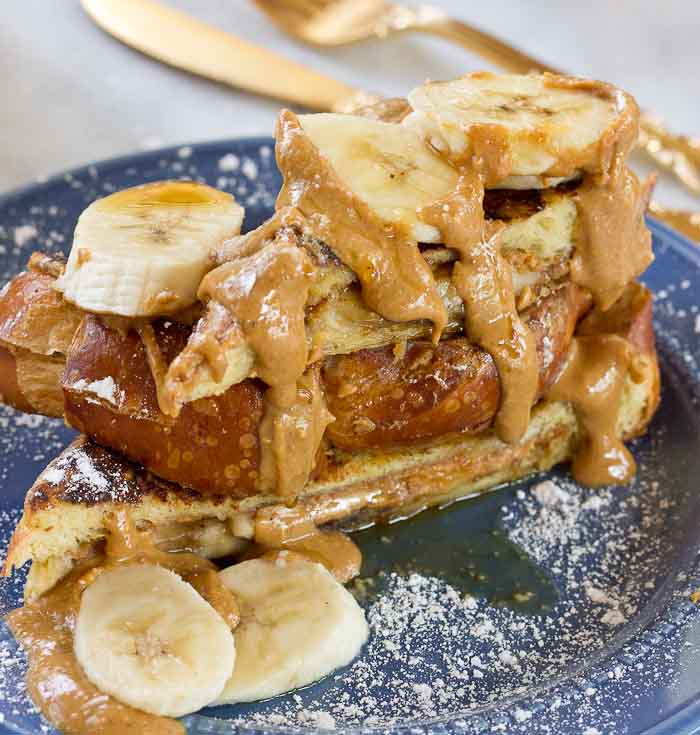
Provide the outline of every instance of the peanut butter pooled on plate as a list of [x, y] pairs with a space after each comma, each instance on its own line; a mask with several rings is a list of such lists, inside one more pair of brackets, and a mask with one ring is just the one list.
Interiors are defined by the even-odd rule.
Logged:
[[184, 735], [184, 728], [175, 720], [146, 713], [126, 705], [103, 693], [89, 681], [78, 662], [73, 649], [73, 635], [83, 590], [105, 569], [122, 564], [158, 564], [175, 572], [192, 585], [233, 628], [238, 624], [239, 617], [235, 597], [221, 582], [215, 565], [202, 557], [187, 552], [169, 553], [161, 551], [155, 546], [147, 533], [136, 531], [127, 512], [122, 511], [107, 520], [108, 535], [104, 553], [97, 553], [65, 577], [50, 591], [35, 601], [27, 603], [7, 616], [7, 622], [15, 636], [27, 652], [29, 660], [27, 683], [32, 698], [47, 719], [63, 732], [73, 735], [118, 735], [144, 733], [155, 735]]

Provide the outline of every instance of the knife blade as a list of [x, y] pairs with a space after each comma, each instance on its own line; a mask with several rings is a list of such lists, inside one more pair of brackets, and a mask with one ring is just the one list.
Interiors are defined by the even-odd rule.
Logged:
[[243, 40], [198, 20], [182, 12], [151, 0], [81, 0], [83, 8], [99, 27], [122, 42], [155, 59], [188, 72], [234, 87], [317, 110], [341, 110], [369, 97], [366, 93], [321, 74], [289, 59]]

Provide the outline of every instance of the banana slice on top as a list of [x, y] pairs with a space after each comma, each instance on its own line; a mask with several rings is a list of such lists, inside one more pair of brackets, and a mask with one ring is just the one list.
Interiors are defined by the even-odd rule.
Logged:
[[400, 125], [352, 115], [327, 113], [298, 116], [301, 126], [314, 145], [329, 162], [340, 179], [350, 190], [364, 201], [383, 219], [392, 224], [408, 226], [415, 241], [429, 243], [440, 242], [440, 234], [437, 229], [420, 221], [417, 214], [418, 209], [450, 193], [457, 184], [458, 172], [437, 155], [411, 130]]
[[227, 704], [265, 699], [314, 682], [350, 662], [358, 653], [368, 636], [368, 628], [363, 611], [349, 592], [320, 564], [299, 559], [297, 554], [283, 551], [277, 554], [275, 560], [259, 558], [237, 564], [221, 572], [222, 581], [235, 595], [240, 607], [241, 621], [235, 632], [237, 656], [235, 670], [215, 704]]
[[455, 164], [471, 160], [483, 169], [490, 187], [510, 177], [509, 187], [520, 188], [516, 177], [530, 177], [525, 186], [551, 187], [553, 178], [570, 177], [582, 171], [606, 172], [616, 151], [627, 152], [636, 140], [639, 111], [633, 99], [620, 90], [605, 83], [550, 74], [515, 75], [478, 72], [447, 82], [430, 82], [413, 90], [407, 97], [414, 111], [404, 119], [402, 124], [417, 132]]
[[188, 181], [162, 181], [122, 190], [90, 204], [80, 216], [75, 229], [73, 244], [65, 272], [56, 284], [66, 300], [87, 311], [131, 317], [148, 317], [171, 314], [195, 303], [197, 289], [204, 275], [214, 265], [209, 255], [226, 240], [240, 232], [244, 211], [231, 195], [200, 183]]
[[102, 573], [83, 593], [74, 636], [75, 654], [89, 680], [105, 693], [126, 704], [156, 715], [177, 717], [199, 710], [220, 695], [234, 668], [235, 646], [232, 632], [218, 613], [193, 588], [174, 573], [161, 567], [146, 564], [120, 566]]

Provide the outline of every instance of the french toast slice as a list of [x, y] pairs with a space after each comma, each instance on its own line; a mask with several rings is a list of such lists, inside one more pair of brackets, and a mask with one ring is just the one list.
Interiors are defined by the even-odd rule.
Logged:
[[[453, 434], [423, 445], [378, 451], [370, 450], [351, 452], [332, 450], [317, 477], [308, 483], [293, 505], [281, 502], [277, 496], [256, 494], [243, 498], [228, 494], [204, 494], [157, 478], [111, 451], [81, 437], [45, 469], [26, 496], [24, 513], [11, 542], [4, 568], [5, 574], [29, 561], [33, 562], [25, 592], [30, 599], [50, 589], [75, 563], [96, 550], [105, 537], [105, 517], [125, 507], [139, 526], [154, 529], [155, 538], [164, 549], [189, 548], [213, 559], [231, 553], [253, 537], [259, 524], [274, 523], [277, 528], [307, 520], [317, 524], [340, 523], [350, 527], [378, 518], [404, 515], [426, 507], [463, 498], [551, 467], [572, 457], [582, 434], [573, 408], [566, 402], [540, 401], [533, 411], [525, 437], [512, 445], [500, 441], [491, 430], [472, 436]], [[651, 314], [651, 298], [648, 291], [637, 284], [628, 290], [613, 314], [601, 319], [594, 313], [584, 319], [579, 328], [582, 334], [608, 329], [630, 340], [634, 353], [624, 382], [617, 430], [626, 439], [643, 433], [658, 404], [660, 385]]]
[[[159, 407], [157, 389], [141, 339], [135, 331], [125, 333], [104, 323], [99, 317], [88, 315], [83, 319], [59, 372], [58, 402], [67, 422], [99, 443], [118, 451], [161, 477], [206, 493], [228, 493], [241, 496], [254, 493], [260, 465], [259, 430], [264, 408], [264, 384], [250, 379], [230, 387], [224, 394], [188, 403], [177, 418], [168, 416]], [[392, 447], [429, 441], [450, 433], [483, 431], [493, 419], [499, 404], [499, 377], [492, 359], [487, 353], [464, 338], [446, 339], [434, 349], [427, 341], [371, 349], [322, 361], [322, 384], [330, 407], [337, 420], [329, 426], [327, 437], [333, 447], [351, 450]], [[575, 285], [566, 282], [523, 312], [537, 339], [541, 377], [540, 393], [547, 389], [565, 359], [576, 323], [589, 307], [590, 299]], [[154, 335], [165, 364], [169, 364], [186, 343], [191, 328], [170, 320], [154, 322]], [[315, 461], [319, 472], [326, 458], [322, 450]]]

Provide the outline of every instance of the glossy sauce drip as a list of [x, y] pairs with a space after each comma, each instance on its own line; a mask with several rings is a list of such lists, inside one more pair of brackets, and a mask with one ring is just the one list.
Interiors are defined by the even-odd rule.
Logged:
[[199, 289], [200, 298], [206, 301], [213, 300], [222, 305], [238, 321], [243, 336], [255, 353], [255, 373], [270, 386], [285, 386], [294, 385], [306, 368], [308, 352], [305, 328], [305, 307], [314, 269], [309, 257], [296, 243], [296, 238], [289, 228], [277, 229], [274, 240], [262, 244], [255, 252], [240, 256], [220, 266], [206, 275]]
[[327, 426], [334, 420], [327, 407], [317, 367], [311, 367], [301, 377], [298, 382], [290, 386], [274, 386], [267, 389], [265, 396], [265, 411], [259, 430], [261, 453], [259, 486], [262, 491], [274, 491], [279, 495], [289, 496], [297, 494], [307, 482], [315, 465], [317, 454]]
[[627, 340], [617, 335], [604, 334], [574, 337], [567, 361], [561, 373], [549, 392], [549, 399], [570, 402], [575, 410], [583, 435], [572, 464], [572, 474], [577, 481], [588, 486], [596, 486], [627, 483], [634, 475], [636, 468], [634, 459], [619, 437], [617, 427], [623, 387], [630, 359], [630, 348]]
[[119, 512], [106, 522], [108, 534], [104, 555], [96, 555], [63, 579], [49, 592], [8, 615], [7, 622], [15, 636], [27, 652], [29, 660], [27, 684], [32, 699], [47, 719], [61, 731], [75, 735], [124, 735], [128, 733], [155, 735], [184, 735], [184, 728], [175, 720], [146, 713], [123, 704], [103, 693], [89, 681], [76, 659], [73, 649], [73, 635], [83, 590], [104, 570], [117, 565], [143, 563], [158, 564], [175, 572], [191, 583], [233, 628], [239, 621], [237, 602], [229, 590], [221, 583], [215, 566], [206, 559], [190, 553], [169, 553], [160, 551], [146, 534], [135, 530], [127, 513]]
[[473, 341], [490, 353], [498, 369], [501, 386], [501, 398], [495, 425], [499, 437], [508, 442], [518, 441], [526, 431], [529, 421], [531, 408], [536, 399], [539, 380], [539, 369], [535, 337], [519, 317], [516, 307], [510, 264], [501, 256], [498, 230], [484, 222], [483, 201], [484, 189], [480, 174], [473, 172], [464, 172], [456, 192], [421, 210], [421, 216], [427, 223], [439, 228], [442, 233], [445, 245], [457, 251], [460, 259], [453, 268], [453, 282], [464, 303], [465, 315], [465, 332]]
[[276, 134], [277, 163], [284, 177], [284, 183], [277, 200], [277, 207], [293, 206], [301, 211], [315, 235], [332, 249], [344, 264], [353, 270], [360, 282], [365, 303], [380, 315], [392, 321], [403, 322], [425, 319], [433, 322], [433, 340], [437, 342], [447, 322], [447, 315], [431, 270], [423, 258], [416, 243], [407, 232], [380, 219], [368, 205], [346, 188], [303, 131], [294, 113], [287, 110], [281, 113]]
[[322, 564], [342, 584], [359, 575], [362, 564], [362, 554], [354, 541], [342, 532], [322, 530], [318, 529], [311, 519], [309, 513], [301, 508], [278, 509], [275, 514], [256, 520], [255, 531], [255, 543], [252, 549], [248, 552], [248, 556], [265, 556], [273, 559], [280, 551], [292, 552], [314, 562]]
[[648, 179], [642, 186], [635, 175], [620, 162], [606, 180], [593, 176], [588, 176], [576, 192], [579, 221], [579, 235], [571, 265], [572, 280], [591, 291], [597, 306], [606, 310], [619, 298], [627, 284], [642, 273], [652, 261], [651, 235], [644, 222], [644, 216], [654, 179]]
[[220, 303], [238, 322], [243, 338], [255, 353], [255, 373], [269, 386], [265, 395], [265, 413], [259, 430], [261, 454], [258, 486], [260, 490], [285, 495], [295, 494], [305, 485], [314, 467], [317, 452], [327, 425], [332, 419], [326, 408], [316, 369], [304, 373], [309, 359], [305, 325], [305, 309], [314, 268], [307, 253], [298, 246], [298, 232], [292, 225], [300, 226], [302, 220], [295, 211], [287, 208], [253, 238], [240, 238], [237, 253], [227, 253], [233, 259], [217, 268], [205, 277], [200, 288], [200, 297]]

